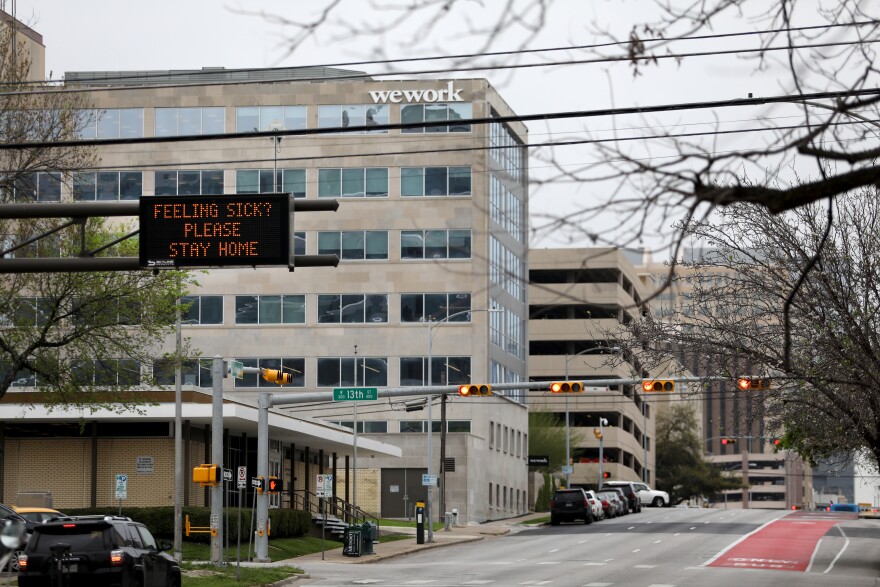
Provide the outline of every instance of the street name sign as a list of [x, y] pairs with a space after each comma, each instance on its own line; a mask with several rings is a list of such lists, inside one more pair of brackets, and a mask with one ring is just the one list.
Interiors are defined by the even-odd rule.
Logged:
[[372, 387], [349, 387], [345, 388], [333, 388], [333, 401], [343, 401], [378, 400], [378, 388]]

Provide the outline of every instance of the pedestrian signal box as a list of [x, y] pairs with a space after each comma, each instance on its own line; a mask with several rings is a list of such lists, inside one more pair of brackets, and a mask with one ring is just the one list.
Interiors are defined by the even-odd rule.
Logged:
[[194, 483], [198, 483], [205, 487], [219, 485], [222, 479], [222, 472], [220, 466], [213, 464], [201, 464], [193, 469], [193, 474], [192, 479]]

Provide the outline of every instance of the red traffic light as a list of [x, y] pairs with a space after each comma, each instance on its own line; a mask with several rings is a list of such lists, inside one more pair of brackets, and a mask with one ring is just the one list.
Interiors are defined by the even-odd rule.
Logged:
[[766, 378], [754, 377], [748, 376], [750, 377], [737, 377], [737, 388], [742, 391], [754, 389], [769, 389], [771, 386], [771, 378]]
[[606, 471], [603, 471], [603, 479], [607, 479], [610, 478], [610, 472]]
[[675, 384], [673, 380], [642, 380], [642, 387], [644, 392], [673, 392], [675, 389]]
[[729, 437], [725, 437], [721, 439], [721, 444], [724, 445], [732, 445], [737, 443], [737, 439], [735, 438]]

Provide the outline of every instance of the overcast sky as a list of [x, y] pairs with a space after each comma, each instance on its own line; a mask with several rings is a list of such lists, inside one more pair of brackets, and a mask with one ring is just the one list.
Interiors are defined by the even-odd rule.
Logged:
[[[276, 67], [326, 64], [370, 58], [372, 46], [382, 46], [389, 58], [462, 53], [478, 50], [486, 37], [466, 35], [467, 23], [485, 23], [488, 16], [481, 4], [495, 8], [501, 1], [461, 2], [462, 9], [445, 19], [444, 26], [421, 38], [415, 47], [400, 47], [407, 40], [401, 33], [357, 39], [342, 34], [339, 24], [376, 25], [386, 13], [376, 12], [367, 0], [346, 0], [332, 16], [336, 23], [289, 56], [287, 38], [293, 30], [255, 12], [295, 19], [304, 6], [313, 7], [327, 2], [276, 0], [153, 0], [146, 2], [103, 0], [76, 2], [69, 0], [5, 0], [5, 8], [44, 36], [47, 70], [55, 79], [69, 71]], [[772, 71], [755, 76], [752, 64], [739, 56], [692, 57], [679, 63], [669, 59], [645, 70], [643, 75], [635, 76], [627, 63], [570, 65], [506, 71], [453, 72], [441, 77], [487, 77], [518, 114], [717, 100], [786, 93], [785, 82]], [[588, 44], [599, 41], [587, 27], [593, 21], [624, 37], [636, 19], [644, 19], [649, 13], [650, 0], [556, 0], [542, 34], [528, 43], [530, 49]], [[531, 141], [547, 140], [549, 128], [561, 139], [588, 128], [594, 136], [608, 135], [613, 127], [643, 127], [643, 119], [619, 117], [612, 119], [529, 124]], [[592, 197], [570, 185], [538, 190], [531, 203], [532, 211], [553, 206], [577, 208], [579, 198]], [[756, 47], [754, 38], [734, 41], [693, 42], [675, 47], [676, 52], [713, 50], [731, 47]], [[715, 121], [713, 114], [703, 110], [668, 115], [667, 122], [694, 125]], [[524, 34], [521, 30], [500, 39], [491, 50], [517, 49]], [[747, 126], [754, 112], [725, 110], [717, 117]], [[543, 60], [583, 58], [581, 53], [549, 53]], [[731, 21], [726, 33], [753, 29], [753, 24]], [[384, 65], [351, 66], [375, 74], [388, 70]], [[569, 165], [585, 163], [577, 152], [569, 152]], [[539, 177], [543, 164], [532, 162], [532, 176]], [[418, 68], [426, 64], [407, 64], [399, 67]], [[430, 67], [444, 66], [431, 62]]]

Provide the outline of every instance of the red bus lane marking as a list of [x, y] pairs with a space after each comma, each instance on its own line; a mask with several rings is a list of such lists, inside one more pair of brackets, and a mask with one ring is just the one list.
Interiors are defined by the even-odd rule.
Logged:
[[830, 529], [840, 522], [841, 518], [787, 516], [771, 522], [743, 539], [721, 554], [706, 566], [721, 567], [771, 569], [794, 571], [805, 571], [808, 566], [819, 541]]

